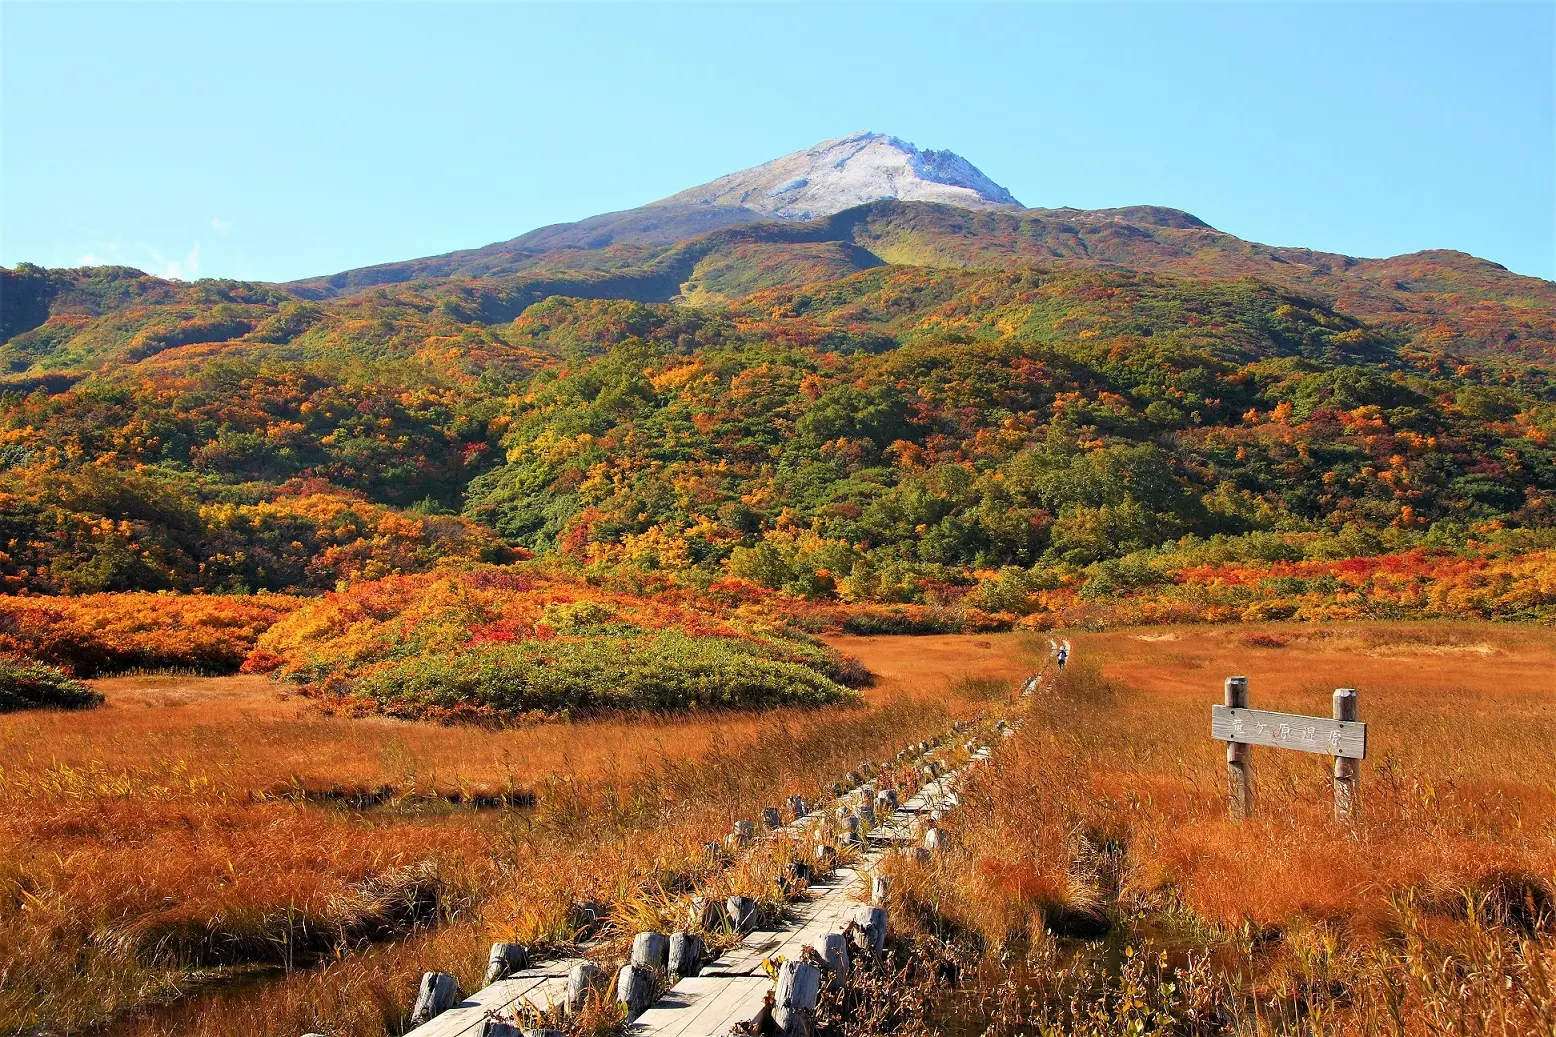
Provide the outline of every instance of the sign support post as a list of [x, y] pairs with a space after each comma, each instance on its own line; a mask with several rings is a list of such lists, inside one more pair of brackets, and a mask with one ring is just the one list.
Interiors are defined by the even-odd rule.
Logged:
[[[1250, 747], [1246, 742], [1228, 741], [1226, 750], [1230, 816], [1233, 821], [1244, 821], [1253, 815], [1253, 793], [1251, 771]], [[1224, 705], [1230, 709], [1247, 709], [1249, 701], [1248, 679], [1244, 676], [1232, 676], [1225, 679], [1224, 694]]]
[[[1337, 756], [1333, 757], [1334, 799], [1334, 813], [1336, 821], [1348, 824], [1357, 816], [1359, 787], [1359, 759]], [[1341, 722], [1357, 722], [1359, 714], [1358, 694], [1355, 689], [1340, 688], [1333, 692], [1333, 720]]]

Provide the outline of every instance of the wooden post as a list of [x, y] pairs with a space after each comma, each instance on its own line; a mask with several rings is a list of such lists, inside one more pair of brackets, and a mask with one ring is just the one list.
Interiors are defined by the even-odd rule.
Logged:
[[[1251, 817], [1253, 810], [1253, 792], [1251, 776], [1250, 746], [1244, 743], [1227, 742], [1227, 763], [1229, 810], [1232, 821], [1242, 821]], [[1249, 700], [1248, 679], [1243, 676], [1233, 676], [1226, 679], [1224, 689], [1224, 704], [1230, 708], [1248, 708]]]
[[641, 932], [634, 937], [630, 960], [632, 964], [664, 972], [668, 972], [669, 940], [664, 934], [655, 932]]
[[743, 932], [749, 929], [754, 923], [756, 919], [756, 903], [752, 898], [738, 895], [727, 898], [726, 903], [726, 911], [730, 924], [736, 932]]
[[818, 937], [811, 943], [815, 953], [825, 964], [829, 974], [828, 987], [835, 990], [840, 989], [845, 985], [849, 966], [849, 957], [846, 938], [840, 933], [833, 932]]
[[618, 973], [616, 995], [617, 1001], [625, 1007], [629, 1019], [640, 1014], [652, 1004], [655, 998], [655, 976], [652, 969], [630, 963], [623, 966]]
[[933, 854], [943, 852], [949, 847], [949, 837], [945, 831], [937, 827], [930, 827], [925, 834], [924, 847]]
[[412, 1012], [412, 1024], [419, 1025], [429, 1021], [453, 1006], [457, 993], [457, 982], [451, 974], [437, 972], [426, 972], [422, 978], [418, 998]]
[[885, 906], [889, 893], [891, 881], [889, 876], [877, 874], [872, 876], [872, 902], [878, 906]]
[[841, 842], [845, 845], [857, 845], [860, 841], [860, 819], [856, 816], [849, 814], [842, 819], [842, 833]]
[[860, 904], [854, 913], [854, 945], [861, 951], [871, 954], [879, 954], [885, 951], [887, 932], [887, 914], [884, 908]]
[[787, 960], [780, 968], [774, 1004], [773, 1020], [780, 1032], [789, 1037], [806, 1037], [814, 1033], [816, 1008], [819, 1000], [821, 973], [817, 966], [801, 961]]
[[[481, 1033], [481, 1037], [526, 1037], [526, 1032], [518, 1024], [489, 1019], [484, 1024], [484, 1028]], [[537, 1031], [532, 1032], [538, 1037], [542, 1034], [557, 1032], [555, 1031]]]
[[[1359, 814], [1359, 760], [1336, 756], [1333, 762], [1334, 790], [1334, 810], [1336, 820], [1342, 823], [1351, 823]], [[1358, 692], [1354, 689], [1340, 688], [1333, 692], [1333, 720], [1357, 722], [1359, 718]]]
[[676, 932], [670, 936], [668, 965], [671, 974], [682, 977], [695, 976], [700, 974], [702, 964], [703, 944], [701, 937], [685, 932]]
[[486, 985], [505, 979], [528, 966], [527, 949], [521, 944], [499, 942], [492, 945], [489, 955], [488, 968], [485, 979]]
[[573, 967], [568, 976], [566, 998], [567, 1009], [571, 1013], [577, 1013], [583, 1009], [591, 995], [603, 988], [606, 974], [600, 966], [590, 962], [582, 962]]
[[728, 918], [725, 904], [711, 897], [698, 895], [693, 897], [691, 903], [690, 918], [692, 927], [711, 933], [723, 927]]
[[594, 901], [585, 900], [575, 901], [569, 907], [569, 924], [579, 937], [596, 934], [607, 918], [607, 907]]

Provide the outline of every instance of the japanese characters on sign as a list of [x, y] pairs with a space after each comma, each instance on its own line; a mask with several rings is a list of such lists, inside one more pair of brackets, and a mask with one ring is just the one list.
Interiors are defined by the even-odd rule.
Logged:
[[1353, 721], [1336, 721], [1330, 719], [1216, 705], [1212, 709], [1212, 737], [1224, 741], [1296, 750], [1352, 759], [1364, 759], [1366, 755], [1366, 723]]

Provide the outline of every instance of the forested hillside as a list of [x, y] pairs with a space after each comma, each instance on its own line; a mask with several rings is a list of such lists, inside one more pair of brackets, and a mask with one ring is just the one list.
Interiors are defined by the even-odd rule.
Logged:
[[[1006, 617], [1069, 615], [1084, 602], [1162, 600], [1200, 583], [1220, 587], [1201, 613], [1274, 598], [1333, 603], [1341, 596], [1335, 573], [1245, 578], [1208, 574], [1203, 565], [1275, 567], [1389, 556], [1425, 579], [1449, 557], [1483, 567], [1541, 556], [1556, 508], [1556, 404], [1542, 338], [1556, 313], [1550, 285], [1445, 253], [1381, 262], [1292, 257], [1249, 245], [1232, 277], [1222, 234], [1164, 209], [1062, 217], [1050, 211], [973, 213], [890, 201], [807, 224], [725, 228], [680, 244], [555, 250], [529, 273], [406, 281], [345, 293], [223, 281], [168, 282], [125, 268], [5, 271], [0, 571], [10, 592], [56, 594], [136, 590], [321, 592], [355, 580], [541, 555], [546, 567], [635, 588], [760, 600], [770, 613], [799, 614], [786, 601], [858, 610], [927, 608]], [[1476, 607], [1485, 614], [1528, 614], [1553, 604], [1547, 589]], [[1290, 266], [1281, 278], [1244, 275]]]

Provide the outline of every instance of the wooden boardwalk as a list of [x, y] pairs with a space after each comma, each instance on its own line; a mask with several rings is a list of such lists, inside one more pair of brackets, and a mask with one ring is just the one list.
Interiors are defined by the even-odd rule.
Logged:
[[759, 1019], [768, 1009], [773, 985], [763, 964], [769, 961], [798, 959], [805, 948], [825, 936], [847, 930], [868, 891], [863, 876], [897, 847], [913, 839], [914, 823], [922, 816], [948, 805], [954, 784], [966, 771], [990, 756], [987, 745], [977, 750], [968, 766], [929, 782], [868, 834], [868, 845], [858, 866], [837, 869], [830, 877], [811, 886], [807, 898], [794, 904], [782, 930], [753, 932], [702, 970], [701, 976], [678, 981], [667, 995], [632, 1022], [627, 1029], [630, 1037], [725, 1037], [733, 1028]]
[[767, 1009], [767, 995], [772, 986], [767, 976], [716, 976], [706, 975], [679, 980], [662, 999], [643, 1013], [629, 1028], [630, 1033], [654, 1034], [658, 1037], [696, 1037], [717, 1032], [726, 1033], [736, 1025], [758, 1022]]
[[419, 1037], [482, 1037], [488, 1020], [508, 1021], [512, 1019], [514, 1009], [526, 1002], [540, 1009], [562, 1004], [565, 998], [569, 973], [574, 966], [587, 960], [580, 958], [566, 958], [548, 961], [491, 984], [458, 1002], [451, 1008], [410, 1032]]
[[[889, 854], [918, 841], [917, 824], [926, 815], [955, 806], [954, 786], [973, 767], [987, 760], [992, 750], [986, 745], [974, 749], [967, 765], [923, 784], [910, 798], [868, 830], [859, 863], [815, 878], [803, 897], [790, 905], [780, 927], [749, 932], [738, 944], [703, 966], [699, 976], [679, 979], [664, 996], [629, 1024], [629, 1037], [726, 1037], [734, 1027], [757, 1022], [769, 1011], [774, 985], [768, 974], [768, 962], [799, 960], [805, 948], [829, 935], [846, 932], [869, 893], [864, 877]], [[470, 995], [425, 1024], [410, 1031], [407, 1037], [484, 1037], [488, 1022], [512, 1022], [515, 1008], [527, 1003], [541, 1011], [565, 1003], [568, 973], [586, 958], [572, 957], [537, 964]], [[760, 837], [808, 840], [810, 830], [828, 814], [819, 809]], [[846, 794], [832, 805], [841, 805], [849, 798]]]

